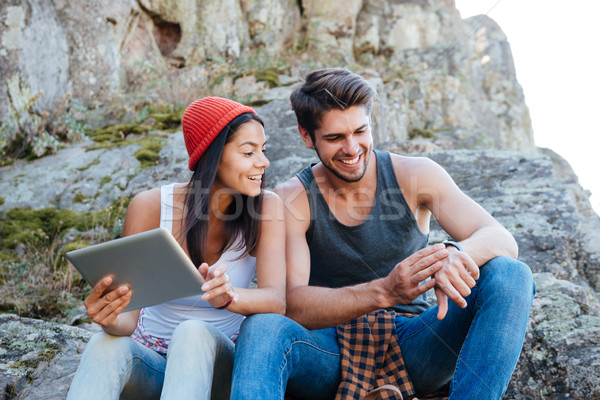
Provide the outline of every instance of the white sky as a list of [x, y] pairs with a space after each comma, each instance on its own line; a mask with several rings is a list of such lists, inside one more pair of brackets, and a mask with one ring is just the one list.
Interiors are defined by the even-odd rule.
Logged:
[[506, 35], [511, 46], [518, 79], [523, 89], [532, 120], [536, 145], [554, 150], [569, 162], [578, 176], [581, 185], [592, 192], [591, 202], [596, 212], [600, 214], [600, 127], [597, 118], [600, 114], [600, 39], [600, 3], [596, 0], [573, 0], [568, 2], [556, 0], [454, 0], [463, 18], [485, 13], [498, 23]]

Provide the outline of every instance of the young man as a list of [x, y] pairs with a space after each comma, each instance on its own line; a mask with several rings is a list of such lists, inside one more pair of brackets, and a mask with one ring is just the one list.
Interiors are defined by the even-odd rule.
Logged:
[[[295, 398], [332, 399], [340, 382], [340, 355], [335, 326], [380, 309], [394, 310], [395, 331], [405, 367], [417, 395], [430, 393], [449, 385], [451, 399], [500, 399], [506, 389], [521, 352], [534, 286], [530, 268], [517, 260], [517, 246], [513, 236], [481, 207], [460, 191], [448, 174], [437, 164], [427, 158], [407, 157], [374, 150], [369, 118], [376, 92], [363, 78], [344, 69], [324, 69], [311, 72], [303, 84], [292, 93], [291, 100], [304, 144], [317, 152], [320, 162], [307, 168], [275, 190], [286, 204], [287, 318], [273, 315], [252, 315], [243, 324], [236, 347], [232, 399], [282, 399], [286, 391]], [[456, 241], [427, 247], [429, 221], [432, 213], [443, 229]], [[434, 289], [438, 305], [429, 309], [423, 297], [428, 289]]]

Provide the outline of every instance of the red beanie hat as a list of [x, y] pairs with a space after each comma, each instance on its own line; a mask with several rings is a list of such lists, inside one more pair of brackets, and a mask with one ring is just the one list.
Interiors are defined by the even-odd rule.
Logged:
[[182, 118], [182, 126], [185, 143], [189, 156], [188, 166], [191, 171], [195, 171], [195, 166], [202, 155], [225, 126], [238, 116], [244, 113], [256, 113], [255, 110], [232, 100], [218, 97], [207, 97], [195, 101], [187, 107]]

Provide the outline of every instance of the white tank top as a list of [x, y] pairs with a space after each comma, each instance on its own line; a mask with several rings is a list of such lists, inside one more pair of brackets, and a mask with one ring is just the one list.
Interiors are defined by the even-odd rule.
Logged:
[[[145, 336], [150, 335], [157, 339], [160, 338], [168, 343], [174, 330], [180, 323], [190, 319], [202, 320], [212, 324], [231, 338], [235, 337], [245, 316], [224, 310], [215, 309], [199, 295], [173, 301], [142, 309], [138, 323], [138, 329], [134, 336], [141, 334]], [[256, 263], [256, 258], [248, 255], [237, 259], [244, 251], [229, 250], [224, 252], [218, 261], [208, 268], [213, 268], [224, 263], [228, 266], [227, 272], [233, 286], [238, 287], [248, 288], [250, 284], [255, 271]], [[172, 233], [174, 201], [173, 200], [174, 184], [161, 186], [161, 211], [160, 226], [165, 228]]]

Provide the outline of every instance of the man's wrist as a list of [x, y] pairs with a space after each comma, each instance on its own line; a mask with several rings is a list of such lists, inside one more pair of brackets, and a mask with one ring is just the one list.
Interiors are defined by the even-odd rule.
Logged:
[[372, 285], [374, 295], [373, 297], [375, 302], [374, 306], [378, 309], [383, 309], [387, 308], [391, 306], [393, 302], [390, 300], [389, 291], [387, 288], [385, 278], [381, 278], [370, 282], [371, 287]]
[[458, 251], [463, 252], [462, 246], [458, 243], [454, 241], [446, 240], [448, 241], [443, 241], [442, 244], [443, 244], [447, 247], [451, 246], [457, 249]]

